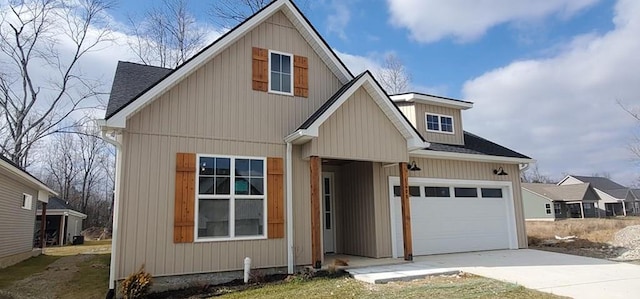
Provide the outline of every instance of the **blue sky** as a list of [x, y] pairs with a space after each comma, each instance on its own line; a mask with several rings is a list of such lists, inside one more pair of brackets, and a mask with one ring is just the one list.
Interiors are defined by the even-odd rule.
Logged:
[[[540, 172], [560, 180], [565, 173], [587, 175], [606, 172], [622, 184], [638, 183], [639, 171], [638, 158], [631, 154], [629, 147], [639, 135], [640, 124], [616, 105], [617, 99], [632, 107], [640, 108], [640, 0], [487, 0], [483, 1], [449, 0], [300, 0], [300, 7], [319, 32], [354, 73], [379, 68], [386, 53], [393, 52], [401, 59], [412, 75], [412, 90], [473, 101], [475, 107], [463, 113], [464, 129], [537, 159]], [[110, 14], [119, 25], [115, 33], [116, 43], [90, 55], [84, 63], [84, 69], [105, 79], [105, 84], [110, 83], [117, 60], [134, 60], [126, 45], [128, 34], [125, 17], [128, 12], [139, 12], [160, 1], [123, 1]], [[191, 0], [190, 5], [198, 22], [216, 35], [211, 17], [207, 14], [209, 1]]]

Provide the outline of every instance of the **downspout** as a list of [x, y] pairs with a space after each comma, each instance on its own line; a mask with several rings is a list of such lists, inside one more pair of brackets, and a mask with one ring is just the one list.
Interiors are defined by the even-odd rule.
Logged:
[[109, 276], [109, 291], [106, 298], [114, 298], [115, 296], [116, 256], [117, 250], [119, 211], [119, 195], [120, 187], [121, 161], [121, 152], [122, 146], [115, 138], [108, 135], [106, 130], [102, 130], [101, 135], [102, 139], [116, 147], [116, 159], [114, 187], [113, 217], [112, 230], [112, 239]]
[[293, 211], [293, 201], [292, 172], [292, 145], [289, 141], [286, 144], [286, 205], [287, 209], [286, 214], [287, 236], [287, 267], [289, 275], [294, 273], [294, 244]]

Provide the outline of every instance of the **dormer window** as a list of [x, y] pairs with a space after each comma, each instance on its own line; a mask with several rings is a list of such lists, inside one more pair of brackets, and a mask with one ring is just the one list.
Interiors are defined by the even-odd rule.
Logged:
[[281, 93], [289, 95], [293, 94], [292, 90], [293, 82], [293, 70], [292, 55], [280, 52], [273, 51], [269, 51], [269, 92]]
[[426, 129], [427, 131], [436, 132], [442, 133], [453, 134], [454, 132], [453, 118], [451, 116], [443, 115], [436, 114], [426, 113], [425, 117]]

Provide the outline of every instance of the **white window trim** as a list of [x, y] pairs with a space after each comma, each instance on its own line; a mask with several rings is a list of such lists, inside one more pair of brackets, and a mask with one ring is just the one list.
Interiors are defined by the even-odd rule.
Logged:
[[[454, 135], [456, 130], [455, 125], [454, 117], [450, 115], [438, 114], [437, 113], [425, 112], [424, 120], [425, 122], [425, 127], [426, 131], [431, 132], [445, 134]], [[438, 120], [439, 130], [433, 130], [428, 128], [427, 115], [437, 116]], [[452, 132], [444, 131], [442, 131], [442, 126], [441, 117], [446, 117], [451, 118], [451, 120]]]
[[[268, 228], [267, 195], [267, 161], [266, 157], [239, 156], [229, 155], [196, 154], [196, 165], [197, 165], [195, 182], [196, 184], [195, 189], [194, 242], [211, 242], [226, 241], [249, 240], [263, 240], [268, 238], [267, 233]], [[229, 237], [207, 237], [199, 238], [198, 235], [199, 198], [210, 199], [229, 199]], [[199, 195], [199, 170], [201, 157], [212, 158], [230, 158], [230, 168], [232, 175], [230, 175], [230, 194], [226, 195]], [[238, 196], [244, 198], [263, 199], [263, 235], [259, 236], [247, 236], [235, 237], [235, 198]], [[236, 159], [250, 159], [263, 161], [263, 195], [236, 195], [235, 192], [235, 174], [233, 174]]]
[[22, 204], [21, 208], [27, 210], [32, 210], [33, 199], [32, 195], [24, 193], [23, 194], [22, 200]]
[[[294, 94], [294, 55], [290, 53], [282, 52], [273, 50], [269, 50], [268, 57], [268, 92], [276, 94], [293, 96]], [[280, 55], [285, 55], [290, 57], [290, 64], [291, 90], [289, 93], [275, 90], [272, 90], [271, 85], [271, 55], [272, 53]]]

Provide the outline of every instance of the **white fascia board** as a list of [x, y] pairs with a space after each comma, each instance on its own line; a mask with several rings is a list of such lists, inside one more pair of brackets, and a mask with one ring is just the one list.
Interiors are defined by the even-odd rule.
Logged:
[[333, 53], [309, 25], [303, 17], [288, 0], [278, 0], [277, 2], [270, 5], [236, 29], [230, 32], [203, 52], [198, 54], [181, 67], [174, 71], [167, 77], [129, 104], [106, 120], [106, 126], [114, 128], [125, 128], [127, 118], [140, 110], [156, 98], [174, 86], [184, 78], [194, 72], [200, 67], [243, 36], [249, 31], [252, 30], [277, 11], [286, 7], [285, 14], [294, 16], [298, 24], [302, 26], [317, 45], [313, 48], [320, 48], [324, 53], [337, 68], [345, 81], [349, 81], [352, 77], [348, 70], [340, 62]]
[[[10, 164], [3, 160], [0, 160], [0, 166], [5, 169], [14, 174], [24, 181], [28, 182], [30, 185], [34, 186], [40, 190], [44, 191], [52, 195], [58, 195], [58, 193], [53, 190], [24, 171]], [[38, 201], [42, 197], [38, 194]]]
[[299, 129], [284, 138], [284, 141], [287, 143], [297, 144], [301, 144], [305, 143], [313, 138], [318, 137], [318, 133], [316, 129], [316, 131], [306, 129]]
[[407, 93], [409, 94], [394, 95], [390, 96], [393, 101], [404, 102], [412, 102], [428, 104], [435, 104], [440, 106], [444, 106], [458, 109], [465, 110], [469, 109], [473, 107], [473, 103], [457, 101], [455, 100], [438, 97], [414, 93]]
[[515, 158], [498, 156], [484, 155], [473, 154], [459, 153], [436, 151], [428, 150], [416, 150], [409, 152], [410, 156], [416, 157], [420, 157], [438, 159], [445, 159], [458, 160], [469, 161], [486, 162], [507, 163], [512, 164], [531, 163], [535, 163], [534, 159]]

